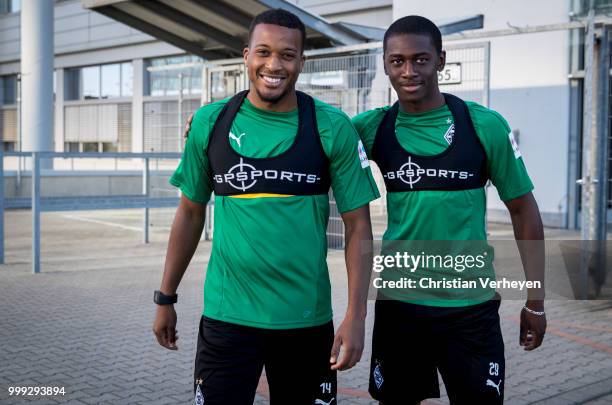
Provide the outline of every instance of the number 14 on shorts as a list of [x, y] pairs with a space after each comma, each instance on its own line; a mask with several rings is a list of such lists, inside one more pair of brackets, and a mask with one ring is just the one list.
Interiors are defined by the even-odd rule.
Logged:
[[[321, 394], [322, 395], [324, 396], [329, 394], [333, 394], [332, 390], [333, 386], [331, 382], [324, 382], [320, 384]], [[330, 405], [334, 402], [335, 398], [336, 397], [333, 397], [327, 402], [322, 399], [315, 399], [315, 405]]]

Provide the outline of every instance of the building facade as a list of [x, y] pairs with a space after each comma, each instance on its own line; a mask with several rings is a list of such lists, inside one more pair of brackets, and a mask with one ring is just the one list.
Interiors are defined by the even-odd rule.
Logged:
[[[187, 54], [182, 50], [90, 10], [84, 9], [79, 0], [55, 1], [54, 16], [54, 40], [55, 56], [54, 89], [55, 106], [54, 151], [110, 152], [177, 151], [179, 146], [178, 94], [182, 88], [181, 121], [199, 106], [202, 90], [202, 66], [193, 66], [165, 71], [157, 71], [146, 68], [202, 61], [198, 57]], [[18, 75], [20, 71], [20, 1], [2, 0], [0, 4], [0, 127], [3, 151], [19, 150], [18, 112]], [[368, 13], [376, 17], [382, 28], [391, 22], [392, 1], [386, 0], [372, 3], [339, 1], [332, 7], [329, 2], [297, 0], [293, 2], [334, 19], [358, 23], [364, 22]]]
[[[585, 0], [556, 0], [503, 2], [491, 0], [467, 1], [438, 0], [426, 1], [378, 0], [291, 0], [293, 4], [322, 16], [331, 22], [345, 22], [386, 28], [393, 20], [405, 15], [420, 14], [438, 22], [468, 15], [482, 14], [484, 18], [483, 34], [478, 37], [445, 36], [445, 46], [459, 48], [484, 43], [487, 50], [483, 57], [485, 80], [484, 96], [474, 99], [501, 113], [508, 121], [518, 141], [535, 186], [535, 194], [547, 226], [579, 227], [580, 188], [575, 182], [581, 175], [581, 147], [583, 94], [581, 73], [584, 68], [584, 30], [567, 28], [549, 29], [584, 17], [589, 3]], [[181, 124], [201, 103], [206, 91], [208, 101], [224, 97], [235, 89], [227, 83], [228, 74], [203, 76], [201, 59], [178, 48], [100, 14], [85, 9], [79, 0], [60, 0], [55, 2], [54, 29], [55, 70], [54, 75], [54, 151], [140, 152], [147, 151], [179, 151], [181, 147]], [[19, 150], [18, 75], [20, 71], [20, 1], [0, 0], [0, 132], [3, 150]], [[393, 98], [380, 65], [380, 55], [369, 51], [362, 53], [359, 60], [367, 68], [353, 75], [367, 85], [353, 93], [337, 96], [362, 100], [361, 107], [347, 109], [349, 114], [390, 102]], [[303, 78], [319, 83], [320, 94], [325, 95], [337, 83], [356, 80], [342, 78], [341, 68], [323, 67], [324, 62], [316, 62]], [[494, 192], [489, 192], [488, 208], [492, 219], [508, 220], [505, 208]], [[603, 16], [612, 11], [612, 0], [597, 0], [596, 13]], [[357, 57], [344, 55], [333, 60], [337, 66], [354, 64]], [[445, 90], [463, 95], [460, 88], [449, 85]], [[373, 99], [375, 84], [378, 96]], [[525, 27], [535, 28], [527, 34]]]

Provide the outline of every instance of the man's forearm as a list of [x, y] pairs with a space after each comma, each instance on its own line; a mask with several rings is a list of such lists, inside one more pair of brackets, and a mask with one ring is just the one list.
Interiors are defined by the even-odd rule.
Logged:
[[351, 220], [345, 220], [345, 235], [346, 239], [345, 258], [347, 268], [348, 282], [348, 298], [347, 317], [365, 318], [367, 310], [367, 297], [369, 285], [372, 262], [372, 237], [371, 224], [369, 214], [369, 207], [365, 206], [358, 210], [365, 210], [365, 215], [362, 214]]
[[160, 289], [163, 293], [171, 295], [175, 293], [193, 255], [198, 245], [203, 228], [204, 222], [204, 215], [195, 215], [179, 208], [175, 216], [171, 230], [168, 245], [162, 280]]
[[533, 304], [534, 309], [543, 305], [542, 301], [545, 295], [544, 287], [545, 269], [545, 252], [543, 228], [538, 208], [532, 196], [517, 208], [510, 211], [511, 215], [514, 232], [522, 262], [526, 280], [531, 281], [539, 281], [541, 284], [541, 288], [536, 288], [528, 289], [528, 302]]

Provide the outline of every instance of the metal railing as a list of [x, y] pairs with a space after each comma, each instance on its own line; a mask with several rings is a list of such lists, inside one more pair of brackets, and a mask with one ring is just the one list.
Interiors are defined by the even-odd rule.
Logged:
[[[31, 172], [32, 247], [32, 273], [39, 273], [41, 256], [40, 247], [41, 230], [40, 225], [41, 212], [92, 210], [130, 208], [143, 208], [143, 243], [149, 243], [149, 210], [153, 208], [176, 207], [179, 200], [178, 196], [170, 197], [150, 197], [150, 175], [149, 164], [151, 159], [178, 159], [182, 156], [178, 153], [86, 153], [64, 152], [0, 152], [0, 263], [4, 263], [4, 209], [23, 205], [23, 198], [4, 199], [4, 156], [10, 156], [25, 157], [28, 161]], [[93, 158], [97, 159], [112, 158], [142, 159], [144, 164], [142, 170], [142, 195], [133, 195], [88, 196], [82, 197], [69, 196], [63, 197], [41, 197], [41, 161], [54, 158]]]

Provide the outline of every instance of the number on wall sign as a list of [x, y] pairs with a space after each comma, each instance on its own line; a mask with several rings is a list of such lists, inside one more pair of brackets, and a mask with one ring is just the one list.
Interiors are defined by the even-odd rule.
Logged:
[[461, 84], [462, 68], [460, 63], [447, 63], [442, 71], [438, 73], [438, 83], [442, 85], [449, 84]]

